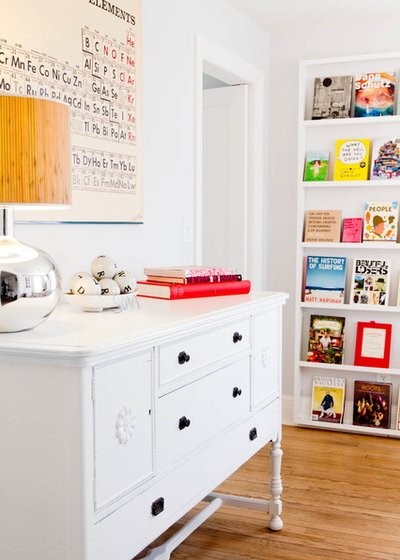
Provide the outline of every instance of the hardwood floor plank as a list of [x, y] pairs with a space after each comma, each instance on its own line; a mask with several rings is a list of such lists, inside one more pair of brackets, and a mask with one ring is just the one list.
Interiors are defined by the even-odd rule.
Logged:
[[[223, 506], [172, 553], [171, 560], [318, 560], [326, 558], [334, 560], [400, 560], [400, 442], [394, 439], [284, 426], [282, 474], [284, 488], [283, 499], [283, 514], [284, 528], [279, 532], [268, 531], [266, 514], [259, 511]], [[243, 466], [217, 489], [221, 492], [258, 498], [268, 498], [269, 447], [267, 446]], [[157, 540], [158, 545], [179, 528], [186, 519], [192, 516], [191, 512]], [[145, 551], [136, 558], [143, 558]], [[195, 510], [205, 506], [199, 505]]]

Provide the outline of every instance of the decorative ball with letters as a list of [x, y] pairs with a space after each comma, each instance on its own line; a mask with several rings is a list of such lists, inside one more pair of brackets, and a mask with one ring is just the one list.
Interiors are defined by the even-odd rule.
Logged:
[[118, 271], [117, 265], [114, 260], [110, 257], [105, 255], [100, 255], [92, 261], [90, 269], [93, 276], [98, 280], [106, 278], [112, 279]]
[[129, 272], [123, 270], [114, 275], [113, 279], [118, 285], [120, 289], [120, 294], [125, 294], [133, 292], [136, 288], [137, 283], [136, 280]]
[[70, 293], [74, 293], [74, 289], [77, 283], [79, 284], [82, 280], [84, 277], [93, 278], [91, 274], [88, 272], [84, 271], [80, 271], [78, 272], [77, 272], [70, 278], [69, 283], [69, 287]]
[[102, 278], [99, 282], [101, 290], [101, 295], [119, 295], [120, 293], [120, 288], [118, 284], [112, 279], [106, 278]]
[[85, 276], [80, 274], [74, 275], [76, 280], [70, 282], [70, 293], [77, 295], [101, 295], [101, 289], [100, 284], [93, 276], [89, 275]]

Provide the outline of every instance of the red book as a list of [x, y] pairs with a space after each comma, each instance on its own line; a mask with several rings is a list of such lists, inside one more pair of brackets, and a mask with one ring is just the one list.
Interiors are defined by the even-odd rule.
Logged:
[[166, 299], [179, 299], [205, 297], [216, 296], [242, 294], [246, 294], [250, 292], [251, 284], [250, 280], [202, 283], [186, 284], [180, 284], [144, 281], [137, 281], [137, 295], [139, 296]]

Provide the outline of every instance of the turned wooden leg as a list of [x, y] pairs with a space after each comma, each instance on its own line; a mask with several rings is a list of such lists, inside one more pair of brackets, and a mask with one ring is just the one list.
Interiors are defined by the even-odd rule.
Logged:
[[280, 516], [282, 511], [282, 502], [280, 497], [283, 490], [281, 475], [281, 463], [283, 452], [282, 452], [280, 440], [278, 440], [273, 442], [270, 450], [271, 475], [270, 484], [270, 489], [271, 497], [269, 510], [272, 515], [269, 522], [268, 527], [273, 531], [281, 530], [283, 526], [283, 522]]

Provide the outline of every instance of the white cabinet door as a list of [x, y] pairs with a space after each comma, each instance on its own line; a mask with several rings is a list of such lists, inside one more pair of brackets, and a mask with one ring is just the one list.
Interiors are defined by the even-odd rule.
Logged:
[[153, 474], [152, 417], [152, 383], [151, 378], [152, 366], [150, 352], [94, 369], [94, 396], [95, 488], [95, 510], [100, 508], [124, 495], [142, 481]]
[[265, 313], [254, 317], [254, 355], [252, 385], [252, 404], [255, 405], [271, 400], [279, 395], [280, 387], [279, 385], [280, 381], [279, 346], [281, 327], [281, 318], [280, 309], [273, 309]]

